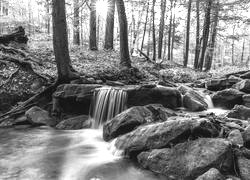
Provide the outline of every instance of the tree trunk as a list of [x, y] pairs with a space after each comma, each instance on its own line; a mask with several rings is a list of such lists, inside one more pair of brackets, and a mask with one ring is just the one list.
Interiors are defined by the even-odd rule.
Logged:
[[241, 60], [241, 64], [243, 64], [244, 60], [245, 46], [245, 37], [243, 41], [242, 51]]
[[150, 42], [151, 38], [152, 24], [152, 12], [151, 14], [149, 26], [148, 38], [147, 49], [147, 56], [151, 55], [150, 54], [150, 48], [151, 50]]
[[50, 27], [51, 29], [50, 25], [51, 20], [50, 22], [51, 19], [50, 8], [50, 1], [48, 0], [46, 0], [46, 2], [45, 6], [47, 15], [46, 24], [47, 28], [46, 26], [47, 30], [47, 34], [50, 34]]
[[206, 61], [205, 66], [206, 67], [205, 70], [208, 71], [211, 69], [213, 57], [215, 46], [217, 33], [217, 29], [219, 18], [219, 2], [218, 0], [215, 7], [215, 11], [213, 15], [213, 24], [210, 41], [208, 47], [208, 49], [206, 54], [205, 63]]
[[66, 18], [65, 9], [65, 0], [53, 0], [53, 13], [52, 11], [53, 17], [53, 44], [56, 63], [57, 64], [58, 76], [57, 82], [70, 82], [68, 81], [77, 77], [77, 75], [72, 72], [71, 67], [71, 63], [69, 55], [68, 44], [68, 39]]
[[173, 18], [172, 33], [172, 38], [171, 42], [172, 40], [171, 47], [171, 61], [175, 60], [173, 59], [174, 53], [173, 55], [174, 51], [174, 47], [175, 37], [175, 29], [176, 31], [175, 23], [175, 13]]
[[165, 20], [166, 4], [166, 0], [161, 0], [161, 15], [159, 29], [159, 38], [158, 42], [159, 40], [158, 45], [158, 59], [161, 59], [162, 58], [162, 54], [163, 38], [164, 32]]
[[168, 59], [170, 62], [171, 58], [171, 41], [172, 27], [172, 23], [173, 9], [173, 0], [169, 0], [171, 1], [170, 12], [169, 28], [168, 35]]
[[120, 64], [123, 69], [123, 67], [127, 68], [131, 68], [131, 63], [129, 51], [128, 42], [128, 30], [127, 19], [125, 10], [125, 6], [123, 0], [116, 0], [116, 3], [118, 15], [119, 20], [120, 36]]
[[155, 6], [156, 0], [153, 0], [152, 11], [152, 28], [153, 32], [152, 30], [153, 36], [153, 61], [157, 60], [156, 59], [156, 40], [155, 25]]
[[202, 42], [203, 40], [202, 45], [202, 47], [200, 59], [198, 68], [199, 68], [200, 72], [201, 71], [203, 70], [204, 61], [205, 57], [205, 53], [207, 48], [209, 33], [210, 25], [210, 19], [212, 3], [212, 0], [208, 0], [206, 7], [206, 11], [204, 21], [203, 31]]
[[145, 39], [146, 32], [148, 20], [149, 8], [149, 1], [147, 4], [146, 16], [146, 20], [145, 21], [143, 34], [141, 46], [141, 51], [143, 52], [144, 41]]
[[232, 62], [232, 65], [235, 65], [234, 55], [235, 47], [235, 39], [234, 41], [235, 31], [236, 25], [233, 26], [233, 32], [232, 43], [231, 47], [232, 45], [232, 60], [231, 58]]
[[114, 43], [113, 45], [114, 37], [114, 23], [115, 7], [115, 1], [113, 0], [109, 0], [108, 2], [109, 6], [107, 14], [106, 23], [105, 38], [104, 49], [109, 50], [115, 49], [114, 48]]
[[187, 21], [186, 34], [186, 43], [185, 48], [184, 63], [184, 67], [187, 67], [189, 56], [189, 47], [190, 31], [190, 24], [191, 14], [192, 0], [189, 0], [188, 5]]
[[200, 5], [199, 0], [197, 0], [196, 3], [196, 43], [195, 54], [194, 65], [194, 69], [198, 69], [199, 58], [200, 52]]
[[74, 0], [74, 18], [73, 22], [74, 20], [73, 27], [74, 25], [73, 34], [73, 44], [76, 45], [80, 45], [80, 23], [79, 10], [80, 6], [79, 8], [79, 0]]
[[98, 49], [97, 44], [97, 34], [96, 19], [96, 0], [91, 0], [90, 7], [90, 30], [89, 45], [89, 49], [92, 50], [96, 50]]

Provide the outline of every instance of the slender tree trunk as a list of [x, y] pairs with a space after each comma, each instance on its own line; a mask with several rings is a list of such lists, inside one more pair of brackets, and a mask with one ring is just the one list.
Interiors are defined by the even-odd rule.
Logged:
[[169, 0], [171, 1], [170, 12], [169, 28], [168, 35], [168, 59], [170, 62], [171, 58], [171, 41], [172, 27], [172, 23], [173, 9], [173, 0]]
[[53, 17], [53, 42], [55, 57], [58, 73], [58, 82], [67, 82], [71, 79], [75, 78], [77, 76], [72, 71], [70, 57], [69, 58], [68, 42], [67, 25], [66, 21], [65, 6], [65, 0], [53, 0], [53, 13], [52, 11]]
[[115, 1], [113, 0], [108, 0], [109, 7], [108, 10], [107, 14], [106, 23], [105, 38], [104, 49], [109, 50], [115, 49], [114, 48], [114, 43], [113, 45], [114, 37], [114, 23], [115, 7]]
[[79, 9], [79, 0], [74, 0], [74, 20], [73, 27], [74, 25], [73, 34], [73, 44], [76, 45], [80, 45], [80, 24]]
[[97, 34], [96, 19], [96, 0], [91, 0], [90, 9], [91, 13], [90, 11], [90, 30], [89, 45], [89, 49], [92, 50], [96, 50], [98, 49], [97, 44]]
[[233, 28], [233, 32], [232, 45], [232, 65], [235, 65], [234, 55], [235, 45], [234, 34], [235, 36], [235, 30], [236, 26], [234, 24]]
[[164, 32], [165, 20], [166, 4], [166, 0], [161, 0], [161, 15], [159, 29], [159, 33], [158, 48], [158, 59], [161, 59], [162, 58], [162, 54], [163, 38]]
[[171, 51], [171, 59], [173, 62], [174, 58], [173, 60], [174, 55], [173, 52], [174, 54], [174, 49], [175, 35], [175, 29], [176, 31], [175, 24], [175, 13], [173, 17], [173, 21], [172, 30], [173, 28], [172, 32], [172, 36]]
[[184, 67], [187, 67], [189, 56], [189, 46], [190, 42], [189, 44], [190, 34], [190, 24], [191, 14], [192, 0], [189, 0], [188, 5], [187, 21], [186, 34], [186, 43], [185, 48], [184, 63]]
[[126, 13], [125, 8], [124, 1], [122, 0], [116, 0], [116, 3], [118, 15], [119, 20], [120, 34], [120, 64], [122, 68], [131, 68], [131, 63], [129, 51], [128, 42], [128, 29]]
[[146, 16], [146, 20], [145, 21], [143, 35], [142, 40], [141, 47], [140, 51], [141, 50], [142, 53], [143, 51], [144, 42], [145, 38], [146, 32], [148, 20], [149, 8], [149, 1], [147, 4]]
[[243, 41], [242, 51], [241, 60], [241, 64], [243, 64], [244, 60], [245, 46], [245, 37]]
[[194, 69], [198, 69], [199, 58], [200, 52], [200, 5], [199, 0], [197, 0], [196, 3], [196, 43], [195, 54], [194, 65]]
[[51, 18], [50, 9], [50, 4], [49, 0], [46, 0], [46, 6], [45, 4], [46, 8], [47, 17], [46, 22], [47, 30], [47, 34], [50, 34], [50, 27], [51, 29], [50, 24], [51, 20], [50, 22]]
[[151, 55], [150, 54], [151, 44], [150, 45], [151, 40], [151, 36], [152, 26], [152, 12], [151, 14], [149, 26], [148, 38], [147, 49], [147, 56]]
[[152, 30], [153, 36], [153, 61], [157, 60], [156, 59], [156, 39], [155, 24], [155, 6], [156, 0], [153, 0], [152, 11], [152, 28], [153, 32]]
[[212, 4], [212, 0], [208, 0], [207, 3], [206, 7], [206, 11], [204, 20], [204, 24], [202, 40], [203, 41], [202, 43], [202, 47], [200, 59], [199, 64], [199, 70], [202, 71], [203, 69], [204, 61], [205, 57], [205, 53], [207, 48], [209, 33], [210, 25], [210, 17]]
[[205, 66], [206, 66], [205, 70], [208, 71], [210, 70], [212, 65], [213, 57], [215, 46], [217, 33], [217, 29], [219, 18], [219, 1], [217, 1], [217, 3], [215, 5], [215, 11], [213, 15], [213, 24], [211, 34], [210, 43], [209, 41], [208, 49], [206, 54], [205, 63], [206, 61]]

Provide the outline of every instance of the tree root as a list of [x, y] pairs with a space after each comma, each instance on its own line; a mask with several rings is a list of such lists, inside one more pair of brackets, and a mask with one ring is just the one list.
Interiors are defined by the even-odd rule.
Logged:
[[20, 68], [20, 66], [16, 71], [12, 73], [5, 83], [3, 83], [0, 85], [0, 89], [2, 87], [13, 79], [14, 76], [19, 72]]

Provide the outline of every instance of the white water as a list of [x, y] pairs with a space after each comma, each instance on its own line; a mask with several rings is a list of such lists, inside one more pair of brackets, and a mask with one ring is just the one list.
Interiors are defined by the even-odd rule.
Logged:
[[91, 117], [93, 120], [94, 128], [99, 128], [102, 124], [111, 119], [126, 109], [127, 93], [123, 90], [110, 87], [103, 87], [98, 90], [94, 95], [92, 105], [93, 103], [93, 108], [91, 113]]
[[95, 130], [91, 129], [74, 131], [59, 131], [48, 128], [44, 128], [28, 129], [26, 128], [17, 130], [13, 129], [0, 129], [0, 179], [3, 180], [81, 180], [156, 180], [165, 179], [156, 176], [150, 172], [141, 169], [128, 160], [125, 160], [118, 156], [114, 156], [111, 152], [110, 145], [102, 140], [102, 134], [101, 130]]

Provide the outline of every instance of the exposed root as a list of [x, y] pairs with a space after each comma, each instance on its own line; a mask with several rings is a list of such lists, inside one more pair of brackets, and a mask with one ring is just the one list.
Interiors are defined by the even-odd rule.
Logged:
[[9, 83], [18, 72], [19, 72], [20, 68], [20, 66], [16, 71], [12, 73], [6, 81], [6, 82], [1, 84], [0, 87], [0, 88], [4, 86], [5, 84]]

